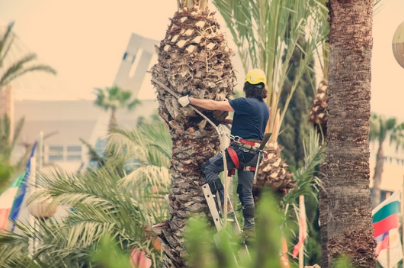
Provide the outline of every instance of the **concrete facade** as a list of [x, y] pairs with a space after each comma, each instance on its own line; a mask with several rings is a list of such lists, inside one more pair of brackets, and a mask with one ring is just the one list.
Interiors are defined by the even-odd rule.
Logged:
[[[42, 130], [45, 135], [54, 134], [44, 141], [44, 163], [51, 167], [56, 166], [68, 172], [76, 172], [81, 167], [85, 168], [88, 164], [87, 150], [80, 140], [82, 139], [94, 146], [107, 136], [110, 114], [94, 105], [94, 100], [75, 100], [71, 101], [51, 100], [20, 100], [15, 102], [10, 99], [12, 95], [10, 91], [3, 90], [0, 94], [0, 111], [5, 109], [12, 112], [15, 122], [25, 117], [25, 122], [20, 141], [20, 145], [17, 149], [15, 159], [26, 151], [24, 145], [33, 144]], [[145, 72], [152, 66], [155, 55], [154, 46], [158, 41], [145, 38], [133, 33], [125, 50], [113, 84], [127, 90], [132, 91], [132, 97], [137, 98], [140, 91], [154, 91], [151, 85], [150, 75]], [[155, 99], [143, 99], [141, 104], [132, 111], [121, 110], [117, 112], [117, 122], [121, 128], [134, 129], [140, 117], [146, 118], [157, 112], [158, 104]]]
[[158, 41], [150, 39], [145, 38], [136, 34], [132, 33], [131, 37], [127, 46], [126, 50], [123, 55], [121, 64], [119, 68], [115, 79], [114, 84], [124, 89], [133, 91], [133, 97], [138, 97], [138, 95], [146, 76], [146, 71], [148, 71], [148, 68], [152, 62], [153, 57], [155, 53], [154, 45], [158, 45]]

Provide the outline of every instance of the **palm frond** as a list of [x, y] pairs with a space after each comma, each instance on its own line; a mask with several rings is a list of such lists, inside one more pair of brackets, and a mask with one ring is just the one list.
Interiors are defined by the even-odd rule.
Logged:
[[[14, 80], [22, 76], [27, 73], [31, 72], [40, 71], [55, 75], [57, 74], [56, 70], [51, 67], [52, 66], [44, 65], [36, 65], [24, 68], [26, 67], [22, 66], [27, 62], [32, 60], [36, 58], [31, 55], [28, 55], [23, 59], [9, 67], [1, 78], [0, 81], [0, 86], [4, 86], [8, 84]], [[32, 58], [29, 57], [31, 56]]]
[[137, 160], [148, 165], [168, 167], [172, 144], [170, 134], [161, 122], [155, 122], [152, 124], [144, 123], [138, 129], [131, 131], [119, 128], [115, 128], [109, 136], [107, 147], [107, 151], [117, 158], [127, 160]]
[[0, 68], [2, 67], [4, 60], [4, 59], [7, 55], [10, 48], [13, 42], [13, 39], [9, 39], [10, 37], [13, 38], [12, 30], [14, 26], [14, 22], [11, 22], [7, 27], [7, 28], [4, 34], [0, 40]]
[[134, 245], [145, 252], [150, 256], [157, 253], [150, 243], [150, 239], [144, 235], [144, 226], [149, 226], [168, 217], [168, 209], [161, 205], [164, 193], [162, 191], [149, 194], [145, 187], [151, 189], [155, 186], [164, 191], [168, 189], [166, 182], [169, 182], [168, 168], [151, 167], [142, 169], [122, 180], [114, 168], [107, 165], [97, 170], [83, 174], [74, 175], [58, 172], [51, 174], [42, 174], [38, 177], [37, 182], [39, 189], [29, 198], [28, 203], [38, 198], [52, 197], [55, 204], [62, 204], [72, 208], [62, 223], [55, 223], [54, 228], [41, 226], [41, 247], [36, 254], [52, 258], [58, 254], [59, 261], [79, 256], [87, 256], [95, 244], [105, 235], [109, 234], [116, 238], [123, 249], [128, 249]]
[[[296, 81], [292, 88], [289, 98], [289, 102], [298, 84], [298, 82], [313, 59], [313, 53], [325, 38], [325, 32], [315, 23], [309, 23], [318, 21], [317, 15], [324, 11], [324, 6], [317, 1], [313, 0], [308, 1], [290, 0], [275, 1], [245, 0], [238, 1], [230, 0], [213, 0], [213, 2], [223, 17], [232, 35], [242, 61], [245, 72], [252, 68], [262, 68], [267, 75], [268, 93], [268, 104], [271, 108], [271, 116], [269, 125], [272, 129], [272, 125], [284, 83], [290, 70], [289, 66], [292, 55], [296, 48], [300, 48], [304, 55], [300, 61], [300, 67], [293, 80]], [[307, 32], [307, 45], [303, 48], [298, 46], [298, 40], [304, 36]], [[284, 109], [287, 110], [287, 103]]]
[[106, 159], [99, 155], [93, 146], [84, 140], [80, 138], [80, 141], [87, 147], [90, 160], [91, 161], [95, 161], [100, 164], [103, 165], [105, 164]]
[[297, 183], [298, 189], [292, 190], [286, 195], [283, 201], [284, 207], [292, 207], [292, 206], [300, 195], [310, 195], [316, 197], [317, 193], [312, 191], [314, 188], [317, 192], [319, 187], [322, 187], [321, 182], [319, 178], [315, 176], [315, 168], [324, 161], [324, 155], [326, 151], [326, 146], [322, 141], [320, 146], [320, 137], [313, 128], [309, 134], [309, 138], [307, 143], [304, 143], [305, 150], [305, 154], [304, 165], [295, 171], [293, 173]]

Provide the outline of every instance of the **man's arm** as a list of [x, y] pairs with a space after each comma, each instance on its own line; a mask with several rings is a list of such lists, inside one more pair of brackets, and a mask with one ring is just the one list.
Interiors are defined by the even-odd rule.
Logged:
[[198, 99], [191, 97], [189, 97], [190, 104], [209, 110], [218, 110], [225, 111], [234, 112], [234, 110], [227, 100], [223, 101], [217, 101], [202, 99]]

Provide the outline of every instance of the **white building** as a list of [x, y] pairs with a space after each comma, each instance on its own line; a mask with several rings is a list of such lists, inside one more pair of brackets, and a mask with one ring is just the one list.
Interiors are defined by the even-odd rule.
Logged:
[[[88, 163], [87, 151], [80, 138], [94, 146], [102, 139], [106, 137], [109, 119], [109, 113], [95, 106], [92, 100], [37, 100], [38, 96], [33, 100], [13, 100], [9, 91], [3, 90], [0, 99], [0, 103], [5, 103], [3, 110], [13, 116], [15, 122], [21, 118], [26, 118], [20, 141], [23, 144], [33, 144], [41, 131], [46, 135], [53, 133], [55, 134], [45, 140], [44, 163], [53, 164], [69, 172], [76, 172], [82, 166], [86, 167]], [[153, 113], [157, 113], [158, 104], [155, 98], [155, 91], [151, 84], [151, 75], [146, 73], [157, 60], [154, 50], [154, 45], [159, 43], [154, 40], [144, 38], [133, 33], [126, 49], [123, 53], [122, 60], [113, 84], [127, 90], [132, 90], [134, 98], [141, 98], [142, 103], [132, 111], [120, 110], [117, 114], [117, 121], [120, 126], [131, 129], [135, 128], [139, 117], [149, 118]], [[25, 81], [28, 85], [30, 80], [37, 82], [38, 77], [27, 75], [17, 82]], [[20, 145], [19, 151], [21, 154], [24, 149]], [[21, 50], [21, 43], [17, 48]], [[27, 50], [20, 53], [27, 54]], [[21, 84], [17, 84], [20, 89]], [[9, 108], [4, 109], [5, 105]]]

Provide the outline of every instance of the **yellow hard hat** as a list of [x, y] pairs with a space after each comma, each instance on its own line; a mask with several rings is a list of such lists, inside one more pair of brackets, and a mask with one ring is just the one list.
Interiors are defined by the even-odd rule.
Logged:
[[245, 81], [251, 84], [255, 84], [264, 83], [266, 86], [266, 76], [263, 70], [259, 69], [252, 69], [246, 76], [246, 77]]

